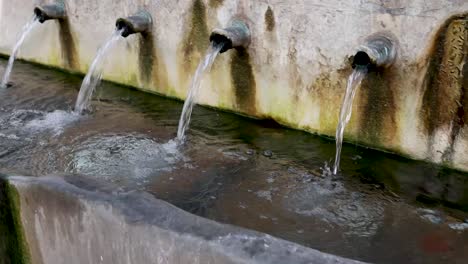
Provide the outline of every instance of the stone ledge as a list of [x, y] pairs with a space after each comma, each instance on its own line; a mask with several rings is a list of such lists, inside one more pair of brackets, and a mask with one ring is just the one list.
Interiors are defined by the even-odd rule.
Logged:
[[99, 183], [91, 184], [83, 181], [49, 177], [40, 178], [16, 177], [7, 177], [8, 183], [16, 188], [18, 194], [20, 206], [19, 212], [31, 257], [32, 263], [321, 263], [360, 263], [354, 261], [327, 254], [257, 232], [219, 223], [192, 215], [154, 197], [146, 193], [113, 193], [99, 187]]

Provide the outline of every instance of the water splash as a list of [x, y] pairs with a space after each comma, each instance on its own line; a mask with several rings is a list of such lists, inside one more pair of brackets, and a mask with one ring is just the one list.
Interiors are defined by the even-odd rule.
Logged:
[[357, 67], [350, 76], [348, 80], [345, 97], [344, 97], [342, 105], [340, 112], [340, 117], [338, 126], [336, 132], [336, 154], [333, 172], [336, 175], [339, 169], [341, 153], [343, 140], [344, 132], [346, 126], [350, 120], [352, 113], [352, 106], [355, 95], [357, 89], [360, 85], [363, 79], [366, 77], [368, 70], [366, 67]]
[[71, 144], [72, 153], [67, 156], [68, 162], [67, 171], [84, 175], [100, 178], [110, 182], [123, 184], [128, 187], [131, 186], [146, 184], [154, 177], [162, 173], [168, 173], [175, 169], [179, 163], [183, 164], [185, 160], [183, 156], [178, 150], [176, 141], [172, 140], [166, 143], [160, 143], [152, 138], [142, 134], [106, 134], [91, 137], [84, 141], [77, 144]]
[[60, 110], [55, 110], [55, 111], [47, 113], [44, 112], [39, 118], [29, 121], [25, 126], [25, 128], [30, 129], [37, 132], [42, 131], [49, 130], [53, 132], [54, 136], [60, 135], [64, 130], [66, 126], [80, 119], [80, 115], [73, 112], [71, 112]]
[[12, 70], [15, 59], [19, 50], [27, 36], [32, 32], [35, 27], [40, 24], [37, 16], [35, 16], [23, 27], [21, 35], [14, 47], [10, 56], [7, 67], [4, 74], [0, 87], [5, 88], [7, 87], [8, 83]]
[[203, 76], [205, 72], [209, 72], [217, 56], [218, 56], [224, 45], [224, 43], [220, 43], [216, 44], [213, 41], [212, 43], [207, 51], [204, 59], [198, 66], [194, 76], [190, 87], [189, 92], [184, 105], [182, 114], [180, 118], [177, 136], [178, 141], [182, 143], [185, 139], [185, 134], [189, 126], [191, 116], [199, 91], [201, 85], [201, 81]]
[[78, 97], [75, 106], [75, 112], [79, 114], [83, 113], [83, 111], [89, 108], [90, 102], [94, 91], [98, 84], [99, 84], [102, 77], [103, 65], [105, 59], [108, 51], [110, 50], [121, 36], [123, 30], [118, 30], [116, 29], [112, 35], [98, 51], [96, 56], [92, 63], [90, 68], [82, 83]]

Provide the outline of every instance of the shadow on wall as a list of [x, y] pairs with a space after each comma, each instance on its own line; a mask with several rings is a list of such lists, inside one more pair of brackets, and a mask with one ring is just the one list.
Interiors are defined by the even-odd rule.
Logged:
[[465, 110], [468, 106], [467, 82], [468, 76], [466, 68], [468, 64], [468, 14], [454, 16], [447, 20], [437, 33], [433, 46], [430, 51], [429, 64], [424, 83], [425, 90], [424, 92], [421, 112], [424, 122], [424, 127], [426, 134], [430, 136], [430, 141], [428, 147], [429, 153], [433, 152], [432, 147], [436, 140], [435, 135], [438, 129], [444, 128], [450, 130], [449, 146], [444, 152], [442, 158], [442, 162], [447, 163], [451, 163], [453, 152], [453, 145], [460, 132], [465, 126], [468, 117]]

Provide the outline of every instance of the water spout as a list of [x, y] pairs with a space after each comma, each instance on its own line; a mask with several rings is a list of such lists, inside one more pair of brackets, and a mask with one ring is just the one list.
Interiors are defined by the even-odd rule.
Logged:
[[379, 33], [372, 35], [366, 39], [364, 44], [359, 47], [354, 57], [352, 64], [353, 68], [360, 67], [365, 67], [369, 69], [376, 68], [387, 68], [391, 66], [395, 61], [397, 56], [397, 51], [396, 42], [394, 37], [386, 33]]
[[251, 41], [251, 34], [249, 28], [246, 23], [240, 20], [233, 20], [227, 28], [221, 29], [214, 29], [210, 37], [210, 41], [216, 45], [223, 44], [223, 47], [220, 53], [223, 53], [231, 49], [236, 48], [247, 48]]
[[338, 126], [336, 132], [336, 152], [335, 161], [333, 169], [333, 174], [337, 174], [339, 169], [344, 133], [346, 125], [348, 124], [351, 118], [353, 101], [357, 90], [363, 80], [367, 76], [367, 72], [377, 69], [387, 68], [393, 65], [397, 56], [397, 48], [395, 38], [389, 34], [385, 33], [378, 33], [368, 37], [363, 45], [359, 47], [357, 52], [354, 57], [352, 66], [354, 70], [348, 80], [346, 91], [341, 108], [340, 113]]
[[125, 18], [120, 18], [116, 21], [116, 25], [117, 29], [122, 31], [122, 37], [127, 37], [132, 34], [139, 33], [147, 33], [151, 31], [152, 19], [151, 15], [146, 11], [141, 11], [136, 14]]
[[37, 6], [34, 8], [34, 12], [37, 17], [39, 22], [43, 23], [48, 20], [58, 19], [61, 20], [66, 18], [66, 14], [65, 3], [61, 0], [60, 0], [53, 4], [45, 5], [41, 6]]

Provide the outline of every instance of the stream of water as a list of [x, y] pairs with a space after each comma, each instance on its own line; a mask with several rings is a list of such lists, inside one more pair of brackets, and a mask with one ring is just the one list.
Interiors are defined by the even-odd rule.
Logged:
[[346, 126], [350, 120], [352, 113], [352, 108], [353, 102], [357, 89], [360, 85], [362, 81], [366, 76], [368, 71], [366, 67], [357, 67], [350, 76], [348, 80], [345, 97], [344, 97], [340, 113], [339, 123], [336, 132], [336, 152], [335, 161], [332, 173], [336, 175], [339, 169], [341, 154], [344, 132]]
[[82, 83], [78, 97], [75, 106], [75, 112], [80, 114], [84, 111], [89, 108], [93, 93], [95, 89], [100, 82], [102, 78], [103, 65], [108, 52], [114, 45], [121, 36], [122, 30], [118, 30], [116, 29], [112, 35], [98, 51], [96, 56], [92, 63], [90, 68]]
[[197, 99], [201, 84], [201, 82], [205, 72], [209, 72], [216, 58], [220, 52], [223, 47], [224, 43], [216, 44], [212, 43], [209, 48], [204, 59], [200, 63], [198, 66], [192, 81], [187, 98], [186, 98], [179, 124], [177, 136], [179, 142], [184, 142], [186, 132], [189, 126], [190, 121], [192, 112]]
[[33, 30], [39, 23], [37, 16], [34, 16], [23, 28], [20, 37], [14, 47], [9, 59], [7, 67], [4, 73], [4, 75], [1, 83], [0, 86], [4, 88], [7, 87], [15, 60], [18, 52], [23, 43], [26, 38]]

